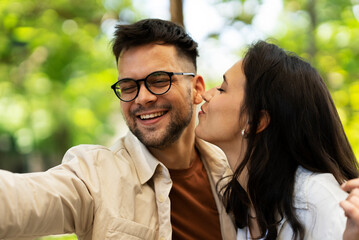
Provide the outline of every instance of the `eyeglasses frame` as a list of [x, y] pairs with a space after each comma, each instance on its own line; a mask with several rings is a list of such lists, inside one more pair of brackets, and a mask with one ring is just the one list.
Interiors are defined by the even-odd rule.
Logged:
[[[144, 78], [136, 80], [135, 79], [127, 78], [120, 79], [115, 83], [112, 85], [111, 86], [115, 94], [121, 101], [126, 102], [130, 102], [136, 99], [137, 98], [140, 91], [140, 82], [144, 82], [144, 84], [146, 88], [151, 94], [156, 95], [162, 95], [166, 93], [170, 90], [172, 83], [172, 76], [175, 75], [191, 76], [193, 77], [197, 74], [192, 73], [182, 72], [174, 72], [160, 71], [156, 71], [149, 74]], [[154, 92], [150, 90], [149, 86], [147, 84], [147, 78], [156, 73], [166, 73], [169, 77], [170, 83], [168, 88], [165, 92], [161, 93], [154, 93]], [[134, 98], [130, 100], [124, 100], [117, 94], [116, 90], [116, 86], [120, 81], [124, 81], [122, 80], [133, 80], [137, 85], [137, 92]]]

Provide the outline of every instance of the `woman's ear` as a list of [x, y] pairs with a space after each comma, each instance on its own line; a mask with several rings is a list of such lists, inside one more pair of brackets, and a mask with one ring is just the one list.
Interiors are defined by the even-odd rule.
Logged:
[[260, 119], [257, 129], [256, 133], [259, 133], [266, 129], [270, 122], [270, 117], [269, 113], [265, 110], [261, 110], [260, 113]]
[[205, 84], [203, 79], [201, 75], [196, 75], [193, 80], [193, 98], [194, 104], [199, 104], [203, 101], [202, 96], [202, 95], [205, 91]]

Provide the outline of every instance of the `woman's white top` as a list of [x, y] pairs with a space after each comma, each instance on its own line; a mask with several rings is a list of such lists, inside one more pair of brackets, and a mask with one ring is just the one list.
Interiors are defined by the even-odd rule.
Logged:
[[[296, 174], [294, 194], [295, 195], [294, 206], [296, 209], [296, 213], [305, 230], [305, 234], [304, 239], [309, 240], [319, 240], [323, 239], [328, 240], [337, 240], [342, 238], [346, 223], [346, 218], [342, 209], [339, 205], [340, 201], [345, 200], [348, 194], [341, 189], [340, 186], [332, 174], [326, 173], [322, 174], [310, 172], [302, 167], [298, 167]], [[292, 239], [292, 229], [289, 223], [286, 219], [283, 219], [278, 229], [278, 240], [287, 240]], [[247, 228], [237, 230], [237, 240], [242, 240], [251, 239], [247, 232]]]
[[[247, 240], [251, 240], [252, 239], [250, 233], [249, 229], [250, 228], [246, 227], [246, 231], [247, 231], [245, 240], [246, 239]], [[268, 233], [266, 233], [264, 238], [256, 238], [256, 240], [265, 240], [265, 238], [267, 234]], [[237, 238], [238, 240], [238, 235]]]

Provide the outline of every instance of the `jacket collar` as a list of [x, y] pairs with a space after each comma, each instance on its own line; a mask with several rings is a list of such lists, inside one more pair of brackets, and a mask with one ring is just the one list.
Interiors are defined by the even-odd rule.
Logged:
[[294, 200], [293, 204], [296, 209], [308, 209], [308, 192], [307, 185], [309, 184], [306, 184], [309, 179], [309, 176], [313, 174], [311, 171], [307, 170], [301, 166], [298, 166], [297, 170], [296, 171], [295, 177], [294, 196]]
[[[196, 137], [195, 142], [196, 147], [200, 155], [202, 161], [208, 169], [211, 174], [215, 184], [221, 179], [226, 176], [229, 176], [233, 174], [226, 159], [225, 155], [221, 149], [216, 146]], [[221, 188], [221, 186], [227, 181], [221, 181], [219, 183]]]
[[[169, 177], [169, 173], [166, 167], [150, 153], [146, 146], [134, 135], [129, 130], [125, 137], [120, 139], [111, 149], [114, 151], [118, 151], [119, 142], [123, 142], [125, 149], [129, 155], [134, 164], [138, 176], [141, 184], [144, 184], [150, 180], [154, 176], [156, 172], [160, 171], [164, 175]], [[221, 178], [232, 174], [225, 156], [223, 152], [219, 148], [200, 139], [196, 137], [195, 141], [195, 145], [198, 150], [202, 161], [211, 173], [214, 181], [216, 184]]]
[[164, 165], [153, 156], [145, 146], [137, 137], [133, 135], [131, 131], [128, 131], [124, 138], [120, 139], [120, 142], [122, 139], [125, 149], [129, 155], [134, 165], [141, 184], [145, 184], [153, 177], [155, 173], [157, 168], [161, 168], [161, 169], [164, 174], [169, 176], [168, 170], [164, 166]]

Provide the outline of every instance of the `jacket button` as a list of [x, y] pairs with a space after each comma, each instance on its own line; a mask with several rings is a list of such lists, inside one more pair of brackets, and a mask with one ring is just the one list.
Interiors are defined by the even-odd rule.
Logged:
[[164, 195], [161, 194], [159, 197], [159, 202], [162, 203], [163, 203], [165, 199]]

